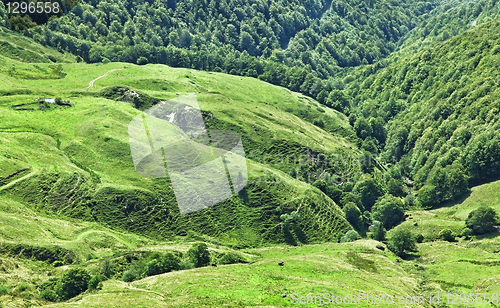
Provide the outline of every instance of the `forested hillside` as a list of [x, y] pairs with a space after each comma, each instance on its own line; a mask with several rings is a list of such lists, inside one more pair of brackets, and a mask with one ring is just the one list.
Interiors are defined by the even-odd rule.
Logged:
[[334, 77], [340, 73], [340, 68], [357, 66], [365, 64], [371, 64], [386, 57], [395, 50], [403, 37], [423, 20], [439, 1], [373, 1], [352, 0], [348, 1], [333, 1], [330, 9], [319, 19], [314, 22], [309, 28], [299, 32], [290, 42], [289, 46], [284, 52], [284, 62], [289, 66], [305, 66], [321, 78]]
[[[436, 6], [437, 0], [424, 2], [402, 1], [329, 1], [325, 0], [297, 1], [174, 1], [83, 1], [68, 15], [52, 21], [46, 26], [23, 30], [23, 33], [46, 45], [70, 52], [91, 63], [113, 61], [144, 64], [153, 63], [212, 71], [220, 71], [236, 75], [258, 77], [263, 80], [316, 98], [323, 104], [335, 106], [336, 93], [327, 101], [329, 93], [336, 88], [342, 88], [342, 83], [326, 82], [328, 78], [342, 73], [344, 68], [372, 63], [389, 55], [397, 46], [402, 37], [415, 26]], [[24, 27], [11, 26], [18, 30]]]
[[389, 163], [396, 163], [403, 175], [414, 180], [413, 189], [418, 191], [418, 200], [422, 206], [430, 206], [454, 199], [466, 192], [469, 186], [497, 179], [500, 173], [499, 107], [500, 41], [500, 21], [497, 19], [418, 53], [402, 59], [375, 73], [370, 67], [358, 71], [352, 76], [345, 92], [355, 98], [357, 105], [357, 116], [350, 116], [358, 135], [363, 138], [369, 138], [370, 126], [365, 124], [380, 119], [387, 121], [387, 140], [382, 152], [383, 159]]
[[[82, 0], [68, 15], [49, 18], [7, 15], [0, 1], [0, 308], [41, 306], [60, 307], [293, 307], [292, 295], [327, 293], [344, 296], [365, 291], [376, 297], [425, 298], [405, 306], [430, 307], [425, 300], [436, 294], [468, 293], [466, 305], [485, 304], [489, 293], [492, 306], [497, 304], [500, 290], [500, 214], [500, 2], [496, 0], [463, 1], [449, 0], [410, 1], [406, 0]], [[205, 207], [204, 201], [219, 193], [213, 186], [215, 177], [196, 174], [201, 193], [186, 207], [200, 209], [187, 214], [182, 211], [171, 171], [150, 177], [140, 173], [141, 168], [168, 167], [168, 159], [158, 164], [135, 164], [134, 137], [129, 134], [132, 119], [146, 118], [150, 107], [176, 105], [168, 120], [190, 122], [193, 106], [199, 105], [206, 131], [231, 131], [241, 136], [248, 178], [239, 172], [237, 181], [247, 181], [220, 203]], [[161, 155], [183, 160], [190, 166], [208, 165], [220, 152], [212, 147], [206, 160], [190, 147], [186, 155]], [[162, 139], [151, 126], [145, 125], [148, 142], [155, 145]], [[232, 183], [231, 160], [225, 157], [226, 170]], [[367, 302], [359, 302], [359, 307], [373, 307]], [[185, 130], [177, 133], [190, 140]], [[211, 147], [218, 143], [212, 134]]]
[[498, 17], [500, 13], [500, 2], [493, 0], [467, 1], [456, 0], [445, 2], [430, 13], [428, 17], [422, 20], [422, 21], [415, 30], [410, 32], [404, 40], [400, 49], [405, 51], [406, 54], [418, 51], [434, 43], [443, 41], [460, 34], [474, 27], [492, 20]]
[[[320, 0], [298, 1], [201, 1], [170, 0], [153, 2], [131, 1], [85, 1], [68, 17], [54, 21], [50, 26], [32, 35], [45, 45], [58, 46], [81, 56], [88, 62], [100, 62], [104, 57], [112, 61], [135, 62], [142, 56], [152, 63], [164, 63], [169, 60], [157, 55], [165, 51], [162, 47], [171, 47], [166, 53], [171, 54], [177, 48], [205, 53], [213, 58], [222, 51], [236, 58], [244, 51], [253, 56], [271, 57], [274, 50], [278, 53], [271, 59], [278, 62], [284, 61], [288, 66], [302, 66], [324, 78], [333, 75], [338, 67], [354, 66], [371, 63], [386, 56], [394, 50], [399, 39], [416, 26], [421, 16], [430, 11], [435, 5], [431, 2], [398, 1], [394, 2], [380, 1], [338, 1]], [[215, 59], [215, 65], [224, 69], [222, 61]], [[282, 49], [286, 51], [284, 56], [278, 52]], [[153, 51], [149, 46], [159, 48]]]

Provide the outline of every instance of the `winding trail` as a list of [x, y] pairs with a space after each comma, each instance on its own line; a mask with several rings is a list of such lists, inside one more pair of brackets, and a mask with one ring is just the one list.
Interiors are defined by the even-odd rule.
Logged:
[[1, 187], [0, 186], [0, 191], [1, 191], [10, 187], [11, 187], [17, 183], [28, 178], [32, 176], [36, 173], [36, 170], [22, 177], [12, 181], [5, 185]]
[[86, 90], [91, 89], [94, 85], [94, 83], [100, 79], [105, 77], [112, 73], [113, 72], [122, 70], [125, 68], [120, 68], [122, 69], [114, 69], [109, 71], [103, 75], [98, 77], [90, 82], [88, 87], [84, 88], [84, 90]]

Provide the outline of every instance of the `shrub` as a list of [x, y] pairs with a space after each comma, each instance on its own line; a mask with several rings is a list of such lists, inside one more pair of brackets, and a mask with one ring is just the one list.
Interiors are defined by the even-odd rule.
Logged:
[[356, 240], [360, 237], [358, 233], [354, 230], [349, 230], [351, 231], [347, 231], [345, 235], [341, 237], [340, 241], [341, 243], [346, 242], [352, 242]]
[[403, 205], [399, 198], [389, 195], [387, 195], [377, 201], [372, 210], [372, 218], [375, 220], [381, 221], [385, 228], [388, 230], [395, 226], [404, 220], [404, 214]]
[[4, 295], [9, 293], [10, 291], [6, 286], [2, 285], [0, 285], [0, 296]]
[[380, 221], [374, 220], [373, 219], [372, 225], [369, 226], [368, 229], [370, 232], [374, 232], [378, 227], [381, 223]]
[[343, 211], [344, 211], [346, 220], [355, 228], [359, 230], [363, 225], [361, 217], [361, 213], [357, 206], [352, 202], [349, 202], [344, 206]]
[[51, 302], [58, 302], [59, 300], [59, 298], [57, 294], [54, 290], [48, 289], [46, 289], [40, 292], [40, 298], [44, 299]]
[[140, 65], [146, 65], [148, 63], [148, 59], [144, 57], [139, 57], [137, 60], [137, 64]]
[[30, 289], [31, 289], [31, 285], [27, 284], [29, 283], [22, 282], [20, 283], [19, 283], [13, 291], [14, 293], [18, 293], [18, 294]]
[[144, 272], [146, 276], [149, 276], [161, 274], [169, 272], [173, 270], [179, 270], [180, 259], [176, 256], [171, 253], [167, 253], [166, 255], [162, 255], [158, 253], [155, 253], [147, 259]]
[[480, 206], [479, 208], [470, 212], [465, 222], [467, 228], [471, 229], [474, 234], [483, 234], [495, 231], [495, 226], [498, 225], [498, 215], [492, 207], [486, 206]]
[[135, 270], [133, 269], [129, 269], [123, 272], [122, 280], [125, 282], [131, 282], [137, 280], [137, 279], [139, 276], [138, 272]]
[[104, 276], [108, 278], [112, 278], [111, 277], [114, 273], [113, 264], [111, 260], [107, 259], [106, 259], [100, 263], [100, 273]]
[[182, 260], [179, 265], [179, 269], [182, 270], [186, 270], [195, 268], [195, 264], [189, 260]]
[[392, 234], [388, 241], [387, 247], [395, 254], [400, 257], [404, 256], [406, 251], [417, 252], [416, 241], [412, 234], [409, 230], [401, 228], [397, 228]]
[[61, 279], [57, 282], [55, 290], [57, 294], [62, 300], [66, 300], [74, 297], [86, 291], [88, 287], [89, 282], [91, 278], [87, 271], [83, 269], [71, 269], [65, 273]]
[[438, 237], [446, 241], [451, 242], [455, 240], [455, 236], [454, 238], [453, 233], [450, 229], [446, 228], [446, 229], [441, 230], [438, 235]]
[[99, 275], [95, 275], [89, 280], [88, 285], [88, 289], [91, 290], [100, 289], [102, 286], [102, 281], [105, 281], [107, 277]]
[[344, 207], [347, 203], [352, 202], [361, 210], [363, 211], [364, 209], [363, 205], [359, 196], [353, 193], [349, 192], [344, 192], [341, 197], [340, 203], [341, 207]]
[[241, 260], [240, 258], [237, 254], [230, 252], [225, 254], [219, 259], [218, 263], [222, 265], [229, 264], [235, 264], [240, 262]]
[[468, 228], [465, 228], [461, 231], [460, 236], [460, 237], [464, 237], [467, 238], [472, 234], [472, 230]]
[[374, 229], [373, 235], [373, 239], [380, 242], [384, 242], [386, 239], [386, 231], [382, 224], [380, 222], [375, 230]]
[[415, 205], [415, 196], [413, 195], [407, 195], [404, 199], [404, 204], [405, 208], [407, 208], [411, 207]]
[[331, 185], [327, 186], [326, 191], [326, 195], [329, 197], [336, 203], [340, 206], [340, 201], [343, 193], [341, 189], [340, 190], [336, 184]]
[[64, 265], [64, 262], [62, 261], [55, 261], [53, 264], [54, 267], [59, 267]]
[[88, 261], [93, 259], [95, 257], [90, 253], [89, 252], [86, 256], [86, 260]]
[[416, 242], [418, 243], [422, 243], [424, 240], [424, 236], [421, 234], [417, 234], [415, 237]]
[[187, 253], [195, 266], [196, 267], [200, 267], [207, 266], [210, 262], [210, 253], [206, 244], [204, 243], [195, 243], [188, 251]]
[[[314, 120], [313, 123], [316, 127], [317, 126], [321, 128], [324, 128], [325, 124], [323, 120], [321, 119], [317, 120]], [[324, 113], [324, 110], [323, 111]]]

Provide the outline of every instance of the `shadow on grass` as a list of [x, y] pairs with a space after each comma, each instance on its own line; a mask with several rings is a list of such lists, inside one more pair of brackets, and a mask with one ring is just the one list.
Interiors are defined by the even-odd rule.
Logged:
[[472, 191], [470, 189], [469, 191], [459, 197], [458, 199], [447, 201], [428, 209], [429, 210], [444, 208], [449, 208], [454, 206], [455, 205], [462, 203], [471, 195]]
[[415, 260], [420, 259], [421, 256], [417, 253], [405, 253], [405, 255], [401, 257], [404, 260], [411, 261]]
[[474, 235], [474, 238], [478, 240], [485, 239], [490, 239], [495, 238], [499, 236], [500, 236], [500, 233], [498, 229], [497, 228], [494, 232], [478, 235]]

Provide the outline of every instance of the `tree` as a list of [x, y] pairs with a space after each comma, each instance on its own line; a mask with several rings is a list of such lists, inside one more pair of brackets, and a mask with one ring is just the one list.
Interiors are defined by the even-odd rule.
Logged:
[[354, 230], [348, 230], [345, 235], [341, 237], [340, 241], [341, 243], [346, 242], [352, 242], [360, 238], [359, 233]]
[[319, 189], [324, 193], [326, 194], [327, 192], [328, 183], [326, 181], [322, 180], [318, 180], [313, 183], [313, 186]]
[[76, 296], [86, 291], [91, 277], [85, 269], [71, 269], [65, 273], [57, 283], [55, 289], [56, 292], [59, 297], [64, 300], [67, 300]]
[[431, 185], [427, 184], [418, 190], [417, 195], [417, 204], [419, 204], [421, 208], [427, 209], [431, 208], [436, 205], [439, 204], [440, 200], [436, 193], [436, 189], [434, 185]]
[[343, 91], [335, 89], [336, 90], [332, 90], [326, 99], [326, 105], [338, 111], [343, 112], [350, 107], [350, 99]]
[[371, 137], [367, 137], [362, 143], [361, 149], [370, 153], [377, 153], [378, 151], [378, 149]]
[[187, 253], [189, 256], [191, 260], [195, 265], [197, 267], [201, 267], [206, 266], [211, 263], [210, 262], [210, 253], [206, 244], [204, 243], [195, 243], [188, 251]]
[[359, 196], [353, 193], [349, 192], [343, 192], [342, 195], [340, 202], [340, 204], [342, 207], [346, 205], [347, 203], [352, 202], [361, 210], [364, 210], [363, 203], [362, 205], [361, 199]]
[[455, 238], [451, 229], [445, 228], [439, 232], [438, 237], [446, 241], [451, 242], [455, 241]]
[[137, 64], [140, 65], [146, 65], [148, 62], [147, 58], [143, 57], [139, 57], [137, 60]]
[[144, 271], [145, 275], [148, 276], [157, 275], [169, 272], [173, 270], [179, 270], [179, 265], [181, 261], [179, 258], [171, 253], [169, 253], [162, 255], [158, 253], [155, 253], [147, 259]]
[[402, 201], [398, 198], [391, 195], [387, 195], [377, 201], [372, 210], [372, 219], [382, 222], [383, 226], [388, 230], [392, 228], [404, 220], [404, 214], [403, 205]]
[[409, 230], [402, 228], [398, 228], [394, 230], [389, 239], [387, 245], [388, 249], [390, 250], [398, 256], [401, 257], [405, 256], [406, 251], [413, 252], [417, 251], [416, 241], [412, 234]]
[[4, 2], [0, 3], [0, 26], [8, 28], [10, 28], [10, 25], [8, 16], [3, 3]]
[[359, 230], [363, 225], [361, 217], [361, 213], [358, 207], [352, 202], [348, 202], [344, 207], [343, 210], [345, 214], [346, 220], [355, 228]]
[[340, 205], [341, 201], [340, 202], [343, 193], [341, 189], [335, 184], [327, 186], [326, 191], [326, 195], [332, 199], [333, 201], [339, 205]]
[[372, 128], [372, 136], [376, 139], [378, 140], [381, 145], [384, 145], [386, 140], [387, 134], [385, 127], [385, 123], [382, 117], [378, 117], [374, 118], [372, 116], [369, 120], [369, 122]]
[[254, 40], [250, 34], [248, 32], [242, 31], [240, 35], [239, 43], [239, 47], [241, 51], [245, 50], [249, 52], [249, 54], [253, 54], [254, 52], [255, 41]]
[[316, 99], [317, 99], [318, 102], [324, 105], [326, 104], [327, 99], [329, 95], [327, 91], [325, 90], [321, 90], [318, 94]]
[[380, 242], [384, 242], [386, 239], [386, 231], [382, 224], [383, 223], [379, 223], [373, 232], [373, 239]]
[[358, 117], [355, 123], [354, 124], [354, 128], [358, 137], [362, 139], [364, 139], [372, 135], [373, 131], [371, 126], [367, 120], [363, 117]]
[[392, 178], [388, 181], [387, 185], [388, 189], [388, 193], [394, 196], [399, 197], [403, 197], [405, 194], [403, 190], [403, 184], [401, 180]]
[[359, 193], [361, 197], [361, 201], [366, 210], [370, 210], [375, 202], [379, 197], [383, 196], [385, 192], [380, 184], [371, 176], [367, 175], [362, 180], [358, 181], [354, 187], [354, 192]]
[[471, 229], [474, 234], [483, 234], [495, 231], [495, 226], [499, 225], [498, 215], [496, 211], [491, 207], [483, 205], [469, 213], [469, 214], [465, 221], [467, 228]]

